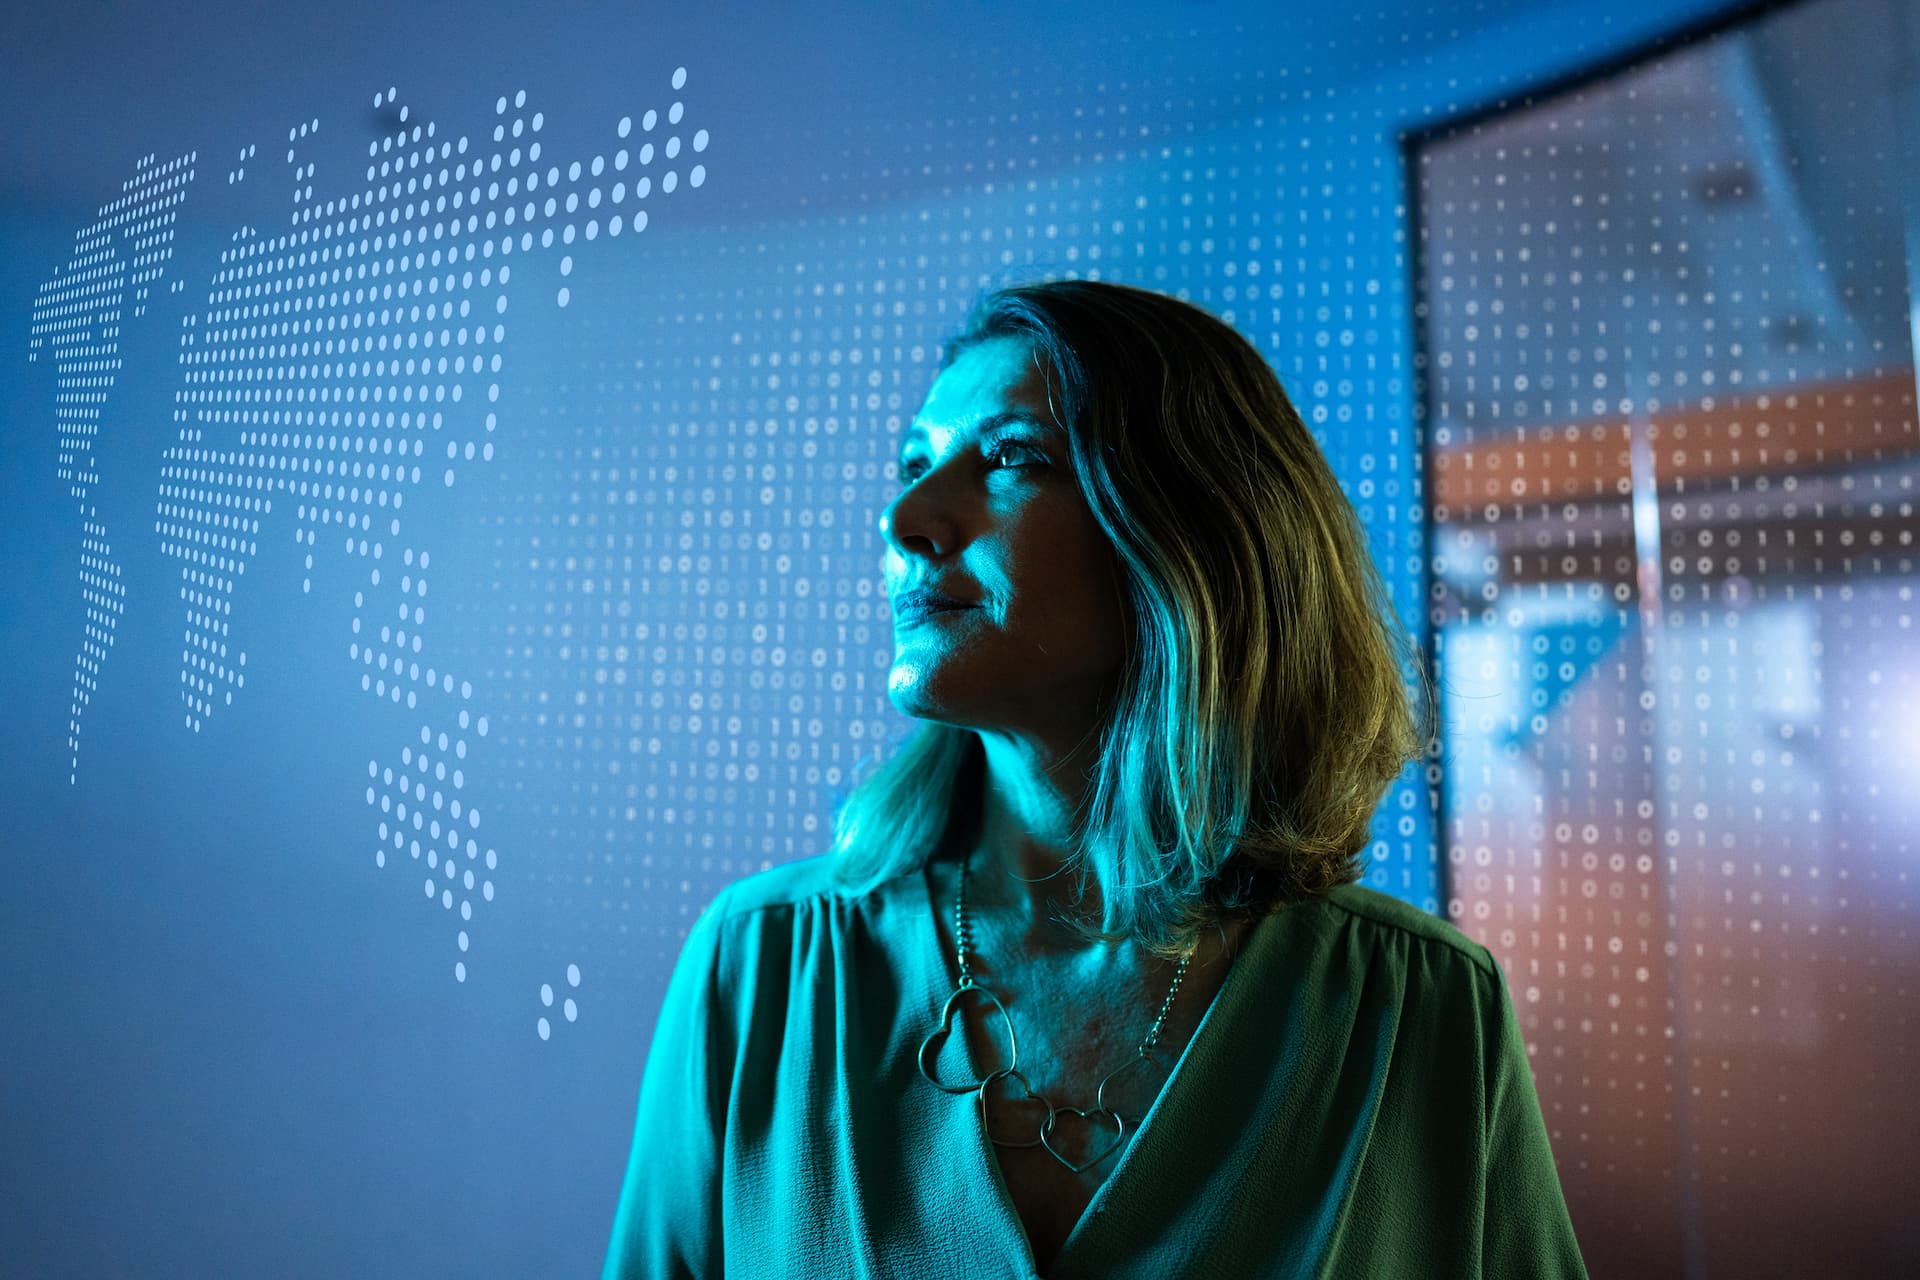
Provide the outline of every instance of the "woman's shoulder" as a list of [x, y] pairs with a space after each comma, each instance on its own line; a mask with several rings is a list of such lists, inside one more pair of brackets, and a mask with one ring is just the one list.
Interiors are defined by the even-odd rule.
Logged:
[[[781, 1005], [771, 989], [781, 985], [782, 976], [807, 971], [823, 956], [838, 955], [847, 939], [868, 941], [900, 931], [911, 910], [912, 876], [904, 874], [861, 894], [848, 893], [836, 883], [831, 855], [817, 855], [771, 866], [747, 874], [724, 886], [690, 927], [684, 964], [713, 973], [734, 998], [762, 1013]], [[754, 991], [760, 994], [748, 1000], [741, 993]]]
[[835, 879], [832, 855], [822, 854], [764, 867], [724, 886], [708, 909], [722, 921], [739, 921], [757, 918], [784, 909], [853, 907], [864, 898], [891, 897], [907, 891], [912, 875], [901, 875], [857, 897], [842, 892]]
[[1342, 914], [1366, 928], [1393, 931], [1422, 946], [1457, 953], [1488, 977], [1496, 976], [1494, 957], [1485, 946], [1473, 940], [1450, 922], [1394, 896], [1355, 883], [1339, 886], [1325, 895], [1322, 909]]
[[823, 854], [765, 867], [732, 882], [722, 889], [709, 909], [724, 921], [752, 915], [772, 907], [793, 906], [829, 895], [833, 892], [831, 859]]

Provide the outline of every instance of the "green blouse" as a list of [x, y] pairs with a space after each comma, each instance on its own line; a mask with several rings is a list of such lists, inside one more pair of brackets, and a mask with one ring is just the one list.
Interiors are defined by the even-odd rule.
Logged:
[[[1377, 891], [1348, 885], [1265, 918], [1253, 930], [1155, 1102], [1049, 1269], [1049, 1277], [1366, 1277], [1585, 1277], [1514, 1012], [1495, 958], [1451, 925]], [[1033, 1255], [970, 1096], [939, 1093], [919, 1076], [915, 1054], [952, 988], [925, 873], [902, 876], [855, 900], [832, 893], [827, 859], [816, 856], [728, 885], [692, 926], [665, 995], [640, 1085], [635, 1132], [602, 1277], [1035, 1277]]]

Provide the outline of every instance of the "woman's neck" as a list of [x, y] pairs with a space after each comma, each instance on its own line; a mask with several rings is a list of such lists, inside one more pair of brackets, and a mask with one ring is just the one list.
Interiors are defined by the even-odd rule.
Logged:
[[973, 818], [962, 838], [981, 906], [1014, 914], [1036, 932], [1060, 928], [1051, 921], [1058, 912], [1070, 910], [1081, 919], [1097, 921], [1102, 910], [1098, 883], [1089, 878], [1085, 897], [1076, 901], [1078, 872], [1073, 854], [1090, 793], [1091, 739], [1084, 739], [1074, 750], [1062, 751], [1034, 739], [983, 733], [980, 740], [983, 756]]

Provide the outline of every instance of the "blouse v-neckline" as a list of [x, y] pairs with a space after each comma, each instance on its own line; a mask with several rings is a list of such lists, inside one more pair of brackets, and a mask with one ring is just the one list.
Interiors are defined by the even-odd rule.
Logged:
[[[1243, 956], [1266, 921], [1262, 920], [1241, 938], [1228, 971], [1152, 1103], [1123, 1149], [1112, 1172], [1100, 1183], [1047, 1268], [1055, 1272], [1074, 1252], [1077, 1244], [1107, 1208], [1128, 1170], [1138, 1161], [1138, 1151], [1154, 1131], [1155, 1120], [1239, 972]], [[966, 1120], [974, 1179], [983, 1180], [995, 1189], [1001, 1228], [1019, 1242], [1017, 1253], [1024, 1255], [1029, 1276], [1041, 1275], [1031, 1243], [972, 1095], [951, 1095], [967, 1098]], [[937, 1018], [956, 981], [948, 962], [940, 931], [940, 906], [934, 895], [930, 865], [922, 865], [920, 879], [927, 910], [927, 934], [935, 961], [925, 972], [937, 976], [921, 1002]], [[974, 1079], [983, 1078], [971, 1038], [962, 1034], [962, 1048]]]

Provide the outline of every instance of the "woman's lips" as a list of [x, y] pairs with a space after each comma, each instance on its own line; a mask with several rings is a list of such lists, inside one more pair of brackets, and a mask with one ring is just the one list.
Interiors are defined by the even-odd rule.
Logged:
[[931, 618], [946, 614], [963, 612], [978, 606], [970, 605], [947, 605], [929, 603], [901, 607], [894, 613], [895, 625], [914, 625]]

